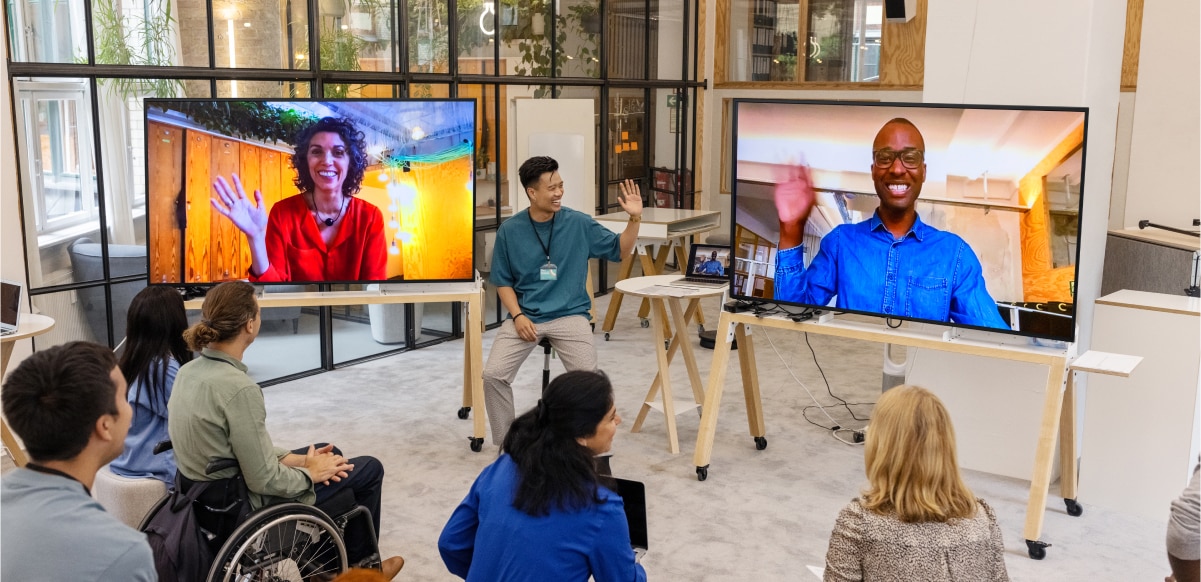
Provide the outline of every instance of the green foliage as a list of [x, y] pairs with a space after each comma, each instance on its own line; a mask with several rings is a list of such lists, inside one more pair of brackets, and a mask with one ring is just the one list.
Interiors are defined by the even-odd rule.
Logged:
[[[599, 69], [599, 51], [597, 39], [598, 35], [590, 31], [585, 23], [599, 19], [599, 7], [594, 4], [576, 4], [568, 7], [567, 13], [555, 15], [555, 43], [559, 50], [557, 54], [552, 54], [550, 39], [546, 33], [550, 31], [549, 1], [545, 0], [517, 0], [518, 14], [530, 14], [531, 20], [507, 35], [507, 40], [518, 40], [517, 48], [522, 53], [522, 62], [514, 68], [517, 74], [525, 76], [553, 76], [562, 76], [564, 67], [570, 59], [578, 59], [586, 77], [596, 77]], [[543, 19], [547, 21], [543, 27], [543, 34], [534, 33], [531, 19]], [[575, 54], [570, 57], [566, 50], [569, 37], [580, 42]], [[536, 99], [550, 95], [551, 86], [540, 86], [535, 92]]]
[[186, 101], [172, 104], [173, 109], [185, 114], [196, 123], [213, 132], [245, 139], [253, 139], [268, 143], [283, 142], [291, 145], [295, 135], [301, 129], [315, 123], [318, 119], [310, 114], [270, 107], [260, 102], [238, 101]]
[[[323, 26], [320, 35], [320, 65], [322, 70], [355, 71], [361, 70], [359, 59], [360, 51], [368, 44], [349, 31], [331, 26]], [[362, 85], [336, 84], [328, 84], [324, 86], [325, 98], [344, 98], [349, 96], [351, 92], [360, 89]]]
[[[121, 14], [116, 0], [93, 0], [93, 27], [96, 64], [159, 66], [174, 66], [175, 54], [173, 40], [173, 26], [175, 22], [171, 12], [171, 2], [167, 1], [149, 8], [145, 17], [135, 15], [127, 16]], [[114, 78], [101, 81], [125, 99], [146, 95], [158, 97], [174, 97], [182, 86], [181, 81], [173, 79]], [[86, 62], [86, 58], [76, 58], [77, 62]]]

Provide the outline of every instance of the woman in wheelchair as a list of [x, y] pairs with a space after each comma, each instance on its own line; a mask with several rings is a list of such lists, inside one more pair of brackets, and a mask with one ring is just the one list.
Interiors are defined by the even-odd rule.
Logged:
[[[254, 286], [244, 282], [226, 282], [209, 291], [204, 302], [201, 321], [183, 332], [189, 347], [202, 355], [179, 368], [168, 406], [168, 426], [183, 492], [199, 481], [221, 481], [221, 486], [208, 488], [199, 500], [209, 508], [233, 506], [243, 492], [252, 510], [287, 502], [313, 505], [336, 518], [355, 505], [365, 507], [370, 524], [361, 519], [345, 529], [346, 554], [351, 564], [377, 565], [390, 580], [404, 564], [399, 555], [380, 562], [376, 544], [380, 529], [381, 488], [384, 470], [378, 459], [366, 456], [347, 459], [333, 445], [313, 445], [292, 451], [274, 446], [265, 426], [266, 412], [262, 390], [247, 374], [241, 358], [262, 327]], [[206, 524], [204, 514], [198, 516], [202, 526], [215, 527], [214, 535], [227, 536], [233, 524], [245, 518], [245, 510]], [[237, 464], [211, 473], [205, 469], [212, 461], [234, 459]], [[347, 498], [347, 490], [354, 502], [347, 504]]]

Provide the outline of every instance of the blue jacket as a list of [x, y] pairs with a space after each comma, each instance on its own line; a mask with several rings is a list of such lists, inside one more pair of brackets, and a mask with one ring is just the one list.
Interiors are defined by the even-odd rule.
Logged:
[[635, 562], [622, 500], [617, 494], [603, 487], [599, 489], [600, 504], [571, 512], [555, 510], [548, 516], [534, 517], [516, 509], [513, 502], [519, 477], [517, 464], [505, 453], [479, 475], [466, 497], [454, 511], [439, 539], [438, 546], [443, 560], [450, 572], [469, 581], [586, 582], [591, 575], [597, 582], [646, 582], [646, 572]]

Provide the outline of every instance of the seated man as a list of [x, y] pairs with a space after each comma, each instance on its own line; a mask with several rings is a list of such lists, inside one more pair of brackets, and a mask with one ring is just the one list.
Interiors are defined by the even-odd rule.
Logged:
[[562, 206], [564, 182], [559, 173], [557, 160], [540, 155], [526, 160], [519, 169], [519, 176], [531, 205], [503, 223], [497, 231], [492, 263], [491, 282], [496, 286], [499, 299], [510, 315], [497, 332], [483, 374], [487, 414], [491, 422], [493, 444], [501, 445], [515, 417], [512, 383], [522, 363], [543, 338], [548, 338], [568, 371], [597, 369], [597, 357], [587, 316], [592, 301], [584, 287], [590, 258], [600, 258], [617, 263], [634, 250], [643, 208], [639, 186], [631, 180], [621, 181], [619, 203], [630, 217], [620, 236], [598, 223], [588, 215]]
[[133, 413], [126, 397], [127, 384], [110, 349], [89, 342], [73, 342], [37, 352], [22, 362], [8, 377], [2, 389], [3, 413], [28, 450], [31, 462], [7, 475], [0, 484], [0, 578], [5, 580], [136, 581], [157, 581], [152, 554], [145, 536], [110, 516], [89, 494], [97, 471], [121, 454]]
[[710, 257], [699, 264], [696, 268], [696, 274], [701, 275], [710, 275], [721, 276], [725, 275], [722, 263], [718, 260], [717, 251], [712, 251]]

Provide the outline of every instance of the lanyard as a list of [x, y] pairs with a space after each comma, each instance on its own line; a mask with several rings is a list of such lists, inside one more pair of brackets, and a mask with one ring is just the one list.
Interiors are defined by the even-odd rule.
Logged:
[[537, 230], [532, 217], [530, 219], [531, 226], [537, 239], [545, 254], [548, 265], [550, 261], [549, 247], [553, 240], [553, 235], [555, 219], [557, 213], [554, 214], [552, 214], [552, 218], [550, 226], [550, 231], [548, 235], [548, 239], [546, 243], [543, 242]]
[[[26, 463], [25, 468], [29, 470], [41, 473], [55, 475], [66, 478], [79, 483], [79, 481], [74, 477], [64, 472], [32, 463]], [[87, 486], [84, 486], [80, 483], [86, 493], [91, 497], [91, 492]]]

